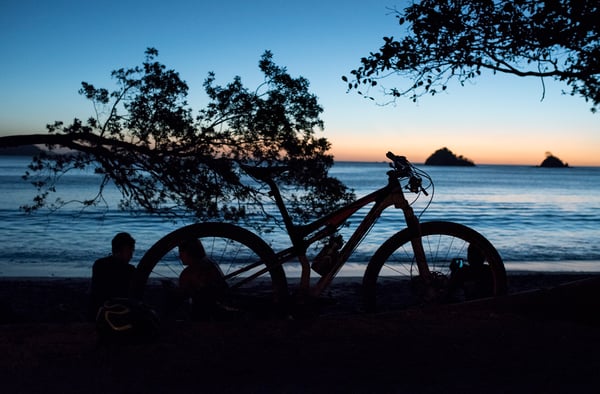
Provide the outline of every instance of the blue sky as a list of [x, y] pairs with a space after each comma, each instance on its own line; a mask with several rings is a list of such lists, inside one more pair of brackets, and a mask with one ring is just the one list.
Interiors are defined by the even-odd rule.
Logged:
[[546, 80], [546, 97], [542, 102], [542, 83], [538, 80], [504, 76], [486, 76], [465, 87], [451, 86], [447, 93], [434, 97], [424, 97], [417, 105], [406, 99], [384, 108], [353, 93], [348, 94], [340, 77], [359, 65], [359, 59], [380, 47], [383, 36], [399, 36], [401, 31], [389, 8], [405, 6], [405, 1], [367, 1], [199, 1], [61, 1], [3, 0], [0, 4], [0, 135], [45, 131], [45, 125], [56, 120], [70, 121], [74, 117], [86, 118], [93, 113], [90, 104], [77, 93], [82, 81], [109, 88], [114, 87], [109, 74], [114, 69], [142, 64], [146, 47], [159, 49], [159, 61], [176, 70], [190, 86], [189, 102], [196, 111], [206, 102], [201, 84], [210, 70], [215, 72], [219, 83], [227, 83], [237, 74], [248, 87], [255, 87], [262, 80], [256, 64], [264, 50], [271, 50], [278, 65], [285, 66], [293, 76], [306, 76], [324, 108], [325, 135], [333, 144], [333, 152], [338, 160], [383, 160], [387, 149], [403, 154], [415, 162], [423, 161], [430, 153], [444, 146], [479, 163], [539, 164], [548, 150], [573, 165], [600, 165], [600, 115], [591, 115], [588, 104], [582, 98], [561, 95], [566, 86]]

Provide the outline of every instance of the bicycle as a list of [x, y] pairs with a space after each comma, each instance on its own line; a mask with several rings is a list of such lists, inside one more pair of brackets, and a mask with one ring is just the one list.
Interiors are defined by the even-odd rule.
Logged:
[[[193, 237], [201, 240], [210, 258], [219, 264], [232, 293], [243, 294], [248, 285], [256, 282], [259, 278], [269, 284], [261, 300], [273, 306], [289, 307], [290, 297], [284, 265], [297, 260], [301, 267], [300, 280], [296, 294], [319, 297], [330, 284], [383, 212], [390, 207], [402, 210], [406, 226], [386, 240], [375, 252], [367, 264], [362, 281], [364, 308], [367, 312], [401, 308], [417, 304], [504, 295], [507, 290], [506, 274], [502, 259], [496, 249], [483, 235], [468, 227], [457, 223], [442, 221], [421, 222], [406, 198], [404, 190], [419, 195], [428, 195], [423, 183], [424, 176], [433, 188], [433, 182], [427, 173], [415, 167], [404, 157], [388, 152], [391, 168], [387, 173], [387, 185], [325, 216], [303, 225], [294, 224], [273, 176], [286, 169], [281, 167], [252, 167], [241, 164], [242, 169], [254, 179], [267, 185], [285, 226], [292, 245], [276, 253], [259, 235], [234, 224], [210, 222], [189, 225], [176, 230], [162, 238], [148, 250], [139, 263], [134, 287], [138, 296], [142, 296], [144, 288], [152, 273], [163, 270], [158, 276], [169, 276], [166, 265], [161, 268], [160, 261], [183, 241]], [[358, 211], [369, 204], [373, 204], [345, 243], [337, 232]], [[312, 261], [307, 255], [309, 246], [324, 242], [323, 248]], [[479, 293], [468, 289], [466, 284], [470, 279], [472, 288], [478, 288], [477, 281], [483, 283], [486, 290]], [[474, 279], [475, 259], [482, 274]], [[316, 282], [310, 278], [313, 271], [320, 275]]]

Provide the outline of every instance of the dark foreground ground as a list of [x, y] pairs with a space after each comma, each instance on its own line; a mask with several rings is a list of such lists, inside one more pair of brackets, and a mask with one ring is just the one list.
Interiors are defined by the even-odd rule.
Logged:
[[158, 340], [151, 343], [132, 345], [99, 345], [94, 326], [81, 317], [87, 287], [85, 282], [73, 280], [0, 280], [3, 314], [0, 326], [0, 393], [165, 393], [176, 392], [229, 393], [472, 393], [600, 393], [600, 275], [537, 274], [511, 276], [511, 295], [498, 299], [390, 313], [367, 315], [355, 311], [353, 295], [359, 284], [351, 280], [340, 282], [330, 291], [333, 302], [317, 318], [301, 320], [277, 319], [163, 324]]

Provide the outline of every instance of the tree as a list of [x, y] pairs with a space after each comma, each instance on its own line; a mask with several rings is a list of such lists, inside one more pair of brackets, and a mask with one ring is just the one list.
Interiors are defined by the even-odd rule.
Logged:
[[[60, 121], [47, 126], [49, 134], [18, 135], [0, 138], [0, 147], [34, 144], [46, 144], [50, 150], [35, 156], [25, 177], [32, 180], [39, 191], [32, 204], [22, 207], [30, 213], [42, 207], [59, 208], [65, 201], [51, 201], [49, 197], [56, 189], [62, 174], [75, 169], [92, 168], [100, 177], [98, 194], [83, 202], [84, 206], [95, 205], [103, 201], [102, 191], [111, 180], [122, 193], [121, 208], [133, 211], [143, 211], [175, 218], [192, 214], [198, 219], [218, 218], [234, 221], [266, 214], [263, 208], [264, 188], [252, 182], [246, 182], [240, 163], [264, 166], [285, 165], [291, 169], [277, 180], [293, 188], [288, 195], [295, 219], [306, 220], [309, 212], [319, 215], [355, 197], [339, 180], [328, 176], [328, 171], [333, 163], [333, 156], [327, 153], [331, 144], [324, 138], [315, 138], [315, 132], [324, 126], [320, 116], [322, 109], [314, 95], [309, 92], [309, 83], [304, 77], [294, 78], [273, 62], [271, 52], [265, 51], [258, 65], [264, 76], [264, 82], [255, 90], [246, 89], [239, 76], [225, 86], [216, 85], [214, 73], [210, 73], [203, 85], [210, 101], [195, 118], [186, 100], [188, 87], [178, 74], [156, 61], [158, 50], [149, 47], [143, 66], [112, 71], [118, 87], [112, 92], [83, 81], [80, 93], [93, 103], [94, 115], [84, 122], [76, 118], [69, 126]], [[56, 147], [68, 148], [69, 154], [56, 154]]]
[[349, 90], [355, 90], [364, 95], [383, 78], [394, 75], [412, 80], [407, 86], [383, 89], [385, 95], [390, 95], [393, 99], [406, 96], [414, 101], [426, 94], [434, 95], [446, 89], [450, 80], [456, 79], [461, 85], [481, 74], [483, 70], [526, 77], [550, 78], [567, 83], [571, 95], [579, 95], [592, 103], [592, 111], [596, 112], [600, 103], [600, 3], [595, 0], [556, 0], [548, 1], [526, 0], [483, 1], [469, 0], [424, 0], [415, 2], [402, 12], [394, 10], [399, 24], [406, 27], [406, 32], [400, 40], [385, 36], [383, 47], [361, 59], [361, 66], [351, 71], [352, 80], [342, 77], [348, 84]]

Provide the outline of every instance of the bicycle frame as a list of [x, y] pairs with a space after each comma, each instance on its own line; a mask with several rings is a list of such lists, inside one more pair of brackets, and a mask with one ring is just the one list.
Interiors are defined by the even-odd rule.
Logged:
[[[280, 212], [292, 243], [291, 247], [276, 253], [277, 264], [283, 264], [297, 258], [301, 264], [301, 270], [300, 291], [316, 296], [320, 295], [329, 285], [357, 247], [377, 221], [384, 210], [391, 206], [403, 211], [407, 228], [414, 234], [412, 245], [420, 275], [426, 282], [430, 282], [431, 276], [426, 260], [420, 236], [420, 226], [419, 221], [405, 196], [397, 176], [391, 170], [388, 174], [388, 184], [381, 188], [330, 214], [305, 225], [295, 225], [292, 221], [278, 187], [271, 177], [260, 178], [271, 188], [271, 193]], [[359, 224], [356, 229], [340, 250], [339, 257], [331, 270], [321, 277], [313, 287], [310, 286], [311, 267], [306, 252], [309, 246], [333, 234], [352, 216], [361, 208], [374, 202], [374, 204]]]
[[[427, 189], [434, 189], [430, 176], [413, 166], [405, 157], [388, 152], [387, 156], [392, 162], [387, 185], [329, 214], [303, 225], [294, 224], [274, 178], [289, 168], [239, 165], [246, 173], [269, 187], [271, 195], [280, 213], [292, 245], [276, 253], [269, 244], [252, 232], [236, 225], [217, 222], [192, 224], [173, 231], [154, 244], [141, 259], [136, 271], [135, 294], [141, 294], [148, 277], [158, 262], [171, 250], [189, 238], [207, 239], [210, 246], [209, 257], [226, 268], [224, 276], [231, 289], [241, 289], [246, 284], [264, 275], [273, 285], [274, 302], [288, 298], [288, 287], [283, 264], [299, 259], [301, 271], [300, 283], [296, 288], [301, 300], [303, 296], [319, 296], [330, 284], [360, 245], [386, 209], [392, 206], [403, 211], [405, 226], [401, 226], [377, 249], [369, 260], [363, 278], [365, 305], [370, 310], [376, 310], [379, 288], [394, 277], [405, 284], [409, 283], [416, 302], [427, 302], [439, 299], [450, 300], [455, 296], [467, 299], [506, 294], [506, 273], [500, 256], [494, 247], [486, 238], [469, 227], [453, 222], [438, 221], [421, 223], [406, 198], [405, 191], [427, 195]], [[367, 211], [353, 230], [344, 245], [338, 233], [341, 227], [363, 207]], [[327, 238], [323, 248], [311, 262], [306, 253], [310, 246], [321, 244]], [[468, 270], [457, 271], [454, 260], [466, 258]], [[311, 281], [312, 270], [320, 275], [319, 280]], [[429, 181], [424, 189], [421, 176]], [[404, 274], [415, 280], [404, 281]], [[403, 271], [397, 270], [396, 263]]]

